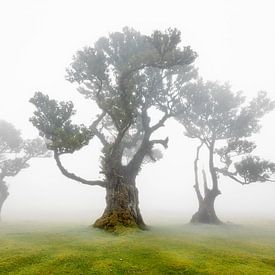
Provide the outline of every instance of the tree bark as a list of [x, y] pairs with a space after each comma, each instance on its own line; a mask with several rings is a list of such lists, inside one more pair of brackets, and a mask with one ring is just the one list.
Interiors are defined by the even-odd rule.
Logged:
[[128, 227], [139, 228], [145, 231], [146, 226], [141, 215], [139, 207], [138, 191], [135, 184], [135, 180], [129, 180], [129, 177], [120, 175], [114, 173], [112, 177], [108, 181], [106, 189], [106, 207], [104, 212], [102, 216], [94, 223], [94, 227], [103, 229], [114, 232], [119, 232], [123, 228]]
[[213, 224], [223, 224], [219, 219], [216, 214], [214, 205], [216, 197], [221, 194], [218, 188], [218, 180], [216, 172], [214, 166], [214, 158], [213, 160], [214, 152], [215, 139], [213, 136], [213, 140], [208, 148], [209, 148], [209, 168], [211, 176], [212, 182], [212, 187], [211, 189], [208, 187], [206, 175], [204, 169], [202, 170], [203, 175], [204, 189], [204, 197], [200, 194], [198, 182], [197, 167], [197, 163], [199, 154], [200, 146], [197, 149], [197, 153], [196, 158], [194, 163], [195, 179], [195, 190], [196, 190], [199, 203], [199, 208], [197, 212], [192, 216], [191, 223], [198, 224], [198, 223]]
[[7, 198], [9, 194], [8, 189], [8, 188], [5, 183], [6, 182], [1, 181], [0, 184], [0, 223], [2, 219], [1, 218], [2, 209], [3, 205]]
[[192, 216], [191, 223], [198, 224], [198, 223], [211, 224], [222, 224], [222, 223], [216, 215], [214, 205], [216, 197], [220, 194], [220, 191], [210, 190], [208, 190], [205, 195], [205, 196], [202, 201], [199, 202], [199, 208], [197, 212]]
[[84, 184], [93, 185], [97, 185], [106, 188], [106, 207], [102, 216], [94, 222], [94, 227], [103, 229], [114, 232], [119, 232], [123, 230], [123, 228], [132, 227], [139, 228], [145, 230], [146, 226], [141, 215], [139, 207], [138, 191], [136, 187], [135, 180], [137, 175], [137, 171], [131, 167], [121, 165], [122, 151], [120, 147], [120, 142], [123, 136], [121, 133], [115, 142], [108, 148], [106, 150], [102, 165], [102, 172], [105, 176], [104, 181], [96, 180], [98, 181], [86, 180], [66, 170], [63, 166], [60, 159], [59, 155], [55, 150], [54, 155], [58, 167], [62, 173], [64, 175], [69, 178], [80, 182]]

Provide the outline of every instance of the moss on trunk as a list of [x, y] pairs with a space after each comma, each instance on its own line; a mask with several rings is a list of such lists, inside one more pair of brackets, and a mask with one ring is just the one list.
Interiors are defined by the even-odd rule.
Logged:
[[139, 208], [138, 191], [134, 183], [129, 183], [126, 178], [119, 177], [115, 177], [109, 181], [109, 183], [106, 189], [106, 207], [104, 212], [102, 216], [94, 223], [94, 227], [104, 229], [108, 231], [114, 232], [118, 232], [123, 231], [123, 228], [133, 228], [146, 229], [146, 226], [143, 220]]

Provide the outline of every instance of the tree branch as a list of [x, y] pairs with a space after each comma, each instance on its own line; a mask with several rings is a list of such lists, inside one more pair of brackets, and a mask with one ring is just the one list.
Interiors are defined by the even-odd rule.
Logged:
[[203, 202], [203, 198], [200, 191], [199, 187], [198, 172], [198, 168], [197, 164], [199, 159], [199, 154], [200, 150], [203, 145], [203, 143], [201, 143], [197, 148], [196, 153], [196, 157], [194, 161], [194, 167], [195, 179], [195, 183], [194, 188], [196, 192], [198, 200], [199, 200], [199, 203], [202, 203]]
[[17, 175], [22, 169], [28, 168], [29, 165], [26, 163], [33, 157], [30, 155], [26, 155], [26, 156], [12, 160], [10, 161], [16, 161], [23, 160], [19, 162], [21, 163], [15, 163], [14, 162], [13, 167], [5, 166], [7, 167], [2, 168], [2, 172], [1, 173], [0, 178], [3, 179], [6, 177], [13, 177]]
[[140, 167], [145, 156], [148, 152], [149, 147], [152, 146], [149, 141], [150, 135], [151, 134], [145, 133], [143, 137], [142, 143], [130, 162], [128, 163], [127, 168], [130, 171], [135, 174], [137, 174]]
[[150, 128], [150, 133], [152, 133], [161, 127], [163, 127], [165, 122], [170, 116], [169, 114], [165, 113], [163, 117], [159, 120], [160, 121], [151, 127]]
[[101, 121], [104, 117], [106, 114], [106, 113], [104, 110], [99, 116], [98, 114], [98, 118], [92, 123], [91, 128], [96, 128]]
[[103, 146], [107, 146], [109, 144], [106, 139], [103, 133], [102, 133], [97, 129], [93, 129], [93, 131], [92, 129], [93, 133], [99, 140], [102, 144]]
[[103, 146], [107, 146], [108, 144], [108, 143], [103, 133], [100, 132], [97, 128], [98, 124], [99, 124], [106, 114], [106, 111], [103, 111], [101, 115], [99, 115], [97, 119], [92, 123], [90, 127], [89, 127], [94, 135], [99, 139]]
[[207, 180], [206, 173], [204, 169], [202, 169], [203, 180], [204, 184], [204, 194], [206, 195], [209, 191], [208, 185], [207, 184]]
[[143, 106], [142, 111], [141, 117], [142, 123], [142, 125], [144, 129], [144, 131], [149, 131], [150, 129], [149, 125], [150, 123], [150, 119], [147, 113], [147, 109], [146, 106]]
[[242, 181], [237, 178], [234, 174], [229, 172], [224, 169], [221, 169], [216, 167], [215, 170], [225, 176], [227, 176], [237, 182], [243, 185], [249, 184], [250, 182], [245, 181], [247, 180]]
[[211, 174], [213, 186], [213, 190], [218, 191], [218, 181], [216, 171], [214, 165], [214, 157], [213, 159], [214, 151], [215, 141], [215, 137], [213, 137], [213, 139], [210, 145], [209, 152], [209, 169]]
[[56, 161], [58, 167], [62, 174], [67, 177], [71, 179], [82, 183], [87, 185], [96, 186], [100, 186], [106, 188], [106, 182], [98, 180], [90, 181], [92, 180], [86, 180], [82, 178], [77, 176], [74, 174], [67, 171], [63, 166], [59, 157], [59, 155], [55, 150], [54, 153], [54, 157]]
[[[224, 169], [215, 168], [217, 172], [218, 172], [224, 175], [225, 176], [227, 176], [237, 182], [243, 185], [247, 185], [254, 182], [256, 181], [247, 181], [245, 178], [244, 181], [241, 180], [236, 177], [234, 173], [231, 173], [227, 171]], [[264, 181], [275, 182], [275, 180], [273, 180], [266, 178], [262, 176], [259, 176], [259, 181]]]
[[101, 103], [102, 99], [100, 98], [100, 94], [102, 91], [103, 86], [103, 82], [102, 80], [98, 78], [99, 84], [97, 84], [98, 88], [98, 90], [96, 94], [96, 100], [98, 107], [104, 112], [102, 113], [106, 112], [111, 118], [117, 130], [119, 130], [120, 127], [119, 126], [115, 118], [112, 114], [108, 108], [107, 108]]
[[167, 136], [167, 138], [163, 140], [161, 139], [155, 140], [151, 140], [149, 141], [151, 145], [157, 144], [161, 144], [166, 150], [168, 147], [168, 143], [169, 139]]

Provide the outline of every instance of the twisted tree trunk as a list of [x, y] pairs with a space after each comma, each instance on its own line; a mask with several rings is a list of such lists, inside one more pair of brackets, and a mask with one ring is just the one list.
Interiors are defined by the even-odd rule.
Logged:
[[121, 230], [121, 228], [134, 227], [145, 230], [146, 226], [140, 213], [138, 193], [135, 180], [141, 165], [143, 159], [146, 153], [146, 149], [149, 144], [149, 139], [150, 135], [145, 135], [141, 145], [137, 152], [127, 166], [122, 165], [123, 146], [122, 148], [121, 143], [124, 134], [130, 126], [129, 123], [128, 128], [124, 127], [122, 131], [118, 134], [116, 141], [105, 152], [105, 157], [103, 163], [103, 169], [106, 180], [106, 207], [102, 216], [94, 223], [94, 227], [116, 232]]
[[218, 191], [212, 190], [208, 190], [205, 195], [205, 196], [199, 203], [199, 208], [197, 212], [192, 216], [191, 223], [195, 223], [195, 224], [199, 223], [212, 224], [220, 224], [222, 223], [218, 218], [215, 212], [215, 210], [214, 205], [216, 197], [221, 193]]
[[102, 216], [94, 223], [94, 227], [104, 229], [110, 231], [117, 231], [124, 227], [135, 227], [145, 230], [146, 226], [141, 215], [139, 207], [138, 191], [135, 184], [135, 180], [130, 180], [129, 177], [113, 173], [112, 177], [108, 181], [106, 189], [106, 207]]
[[9, 194], [7, 185], [6, 185], [4, 181], [1, 181], [0, 184], [0, 223], [1, 221], [1, 217], [2, 209], [3, 205], [7, 198]]
[[123, 227], [134, 227], [142, 229], [146, 229], [146, 226], [142, 218], [139, 207], [138, 191], [136, 187], [135, 180], [138, 172], [134, 169], [127, 169], [125, 166], [121, 165], [121, 154], [119, 150], [115, 151], [112, 146], [109, 151], [113, 153], [111, 154], [107, 153], [104, 159], [103, 164], [104, 167], [102, 172], [105, 174], [105, 181], [92, 181], [86, 180], [66, 170], [63, 166], [57, 152], [54, 155], [57, 165], [62, 173], [69, 178], [80, 182], [84, 184], [93, 185], [97, 185], [106, 188], [106, 207], [102, 216], [94, 223], [94, 227], [103, 229], [114, 232], [119, 231]]
[[216, 197], [221, 193], [218, 188], [218, 184], [217, 177], [214, 167], [213, 160], [213, 154], [214, 142], [210, 148], [209, 163], [209, 167], [211, 174], [212, 181], [213, 185], [211, 190], [208, 187], [206, 174], [204, 168], [202, 171], [203, 177], [204, 197], [200, 191], [198, 175], [198, 163], [200, 150], [204, 143], [201, 143], [197, 148], [196, 159], [195, 157], [194, 164], [195, 184], [194, 186], [197, 196], [199, 204], [199, 208], [197, 212], [193, 215], [190, 222], [196, 224], [200, 223], [211, 224], [220, 224], [222, 223], [218, 218], [216, 214], [214, 205]]

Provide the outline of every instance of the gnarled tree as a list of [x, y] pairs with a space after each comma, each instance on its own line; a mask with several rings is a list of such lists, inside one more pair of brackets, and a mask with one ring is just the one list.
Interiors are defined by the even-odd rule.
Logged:
[[0, 120], [0, 221], [1, 219], [1, 211], [4, 203], [9, 196], [8, 187], [5, 181], [5, 177], [13, 177], [17, 175], [22, 169], [29, 167], [28, 161], [32, 158], [39, 157], [45, 157], [49, 156], [47, 149], [43, 141], [39, 138], [31, 140], [23, 140], [21, 136], [20, 131], [16, 130], [13, 125], [3, 120]]
[[[180, 123], [182, 123], [186, 130], [185, 136], [199, 140], [194, 163], [195, 183], [194, 187], [196, 192], [199, 203], [199, 209], [192, 217], [191, 222], [196, 223], [206, 223], [217, 224], [221, 223], [215, 212], [214, 204], [216, 197], [220, 194], [218, 177], [221, 175], [228, 177], [242, 184], [249, 184], [253, 182], [260, 182], [271, 181], [270, 177], [275, 171], [275, 164], [271, 162], [263, 160], [256, 156], [250, 155], [257, 146], [252, 142], [246, 139], [260, 130], [260, 120], [263, 116], [274, 108], [274, 102], [267, 97], [265, 92], [259, 92], [257, 97], [248, 102], [245, 101], [245, 97], [240, 93], [233, 93], [228, 85], [223, 85], [213, 82], [204, 82], [200, 79], [198, 82], [187, 85], [182, 89], [182, 101], [179, 107], [181, 113], [177, 118]], [[200, 189], [198, 170], [198, 164], [201, 148], [205, 147], [208, 153], [208, 168], [212, 182], [210, 187], [207, 182], [206, 172], [203, 170], [203, 193]]]
[[[143, 35], [132, 29], [124, 28], [122, 32], [111, 33], [108, 37], [102, 37], [91, 47], [87, 47], [77, 52], [71, 65], [67, 70], [67, 79], [71, 82], [76, 82], [79, 86], [78, 91], [86, 97], [96, 103], [100, 112], [95, 120], [89, 127], [74, 125], [70, 119], [74, 112], [72, 102], [57, 102], [40, 93], [36, 93], [31, 102], [36, 106], [37, 110], [31, 120], [34, 125], [49, 142], [48, 148], [53, 150], [57, 165], [63, 174], [67, 177], [85, 184], [96, 185], [106, 188], [106, 208], [101, 218], [96, 221], [93, 226], [113, 231], [120, 227], [136, 226], [144, 230], [145, 226], [139, 209], [138, 192], [136, 185], [136, 178], [144, 161], [150, 159], [154, 161], [158, 158], [155, 150], [157, 145], [167, 147], [168, 139], [155, 139], [151, 136], [171, 117], [175, 115], [175, 103], [179, 97], [179, 88], [196, 76], [196, 71], [192, 65], [197, 55], [188, 47], [180, 47], [180, 32], [175, 29], [164, 32], [155, 31], [151, 36]], [[103, 180], [89, 181], [69, 172], [63, 167], [60, 156], [64, 154], [72, 153], [86, 145], [93, 137], [97, 137], [103, 145], [102, 167]], [[151, 116], [152, 112], [154, 117], [158, 116], [157, 122], [151, 122]]]

